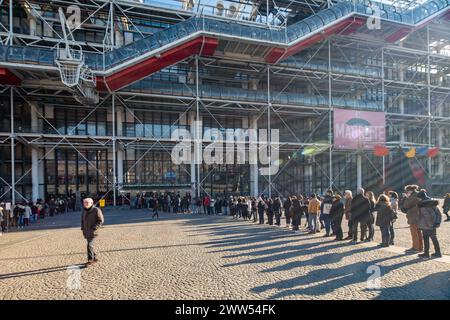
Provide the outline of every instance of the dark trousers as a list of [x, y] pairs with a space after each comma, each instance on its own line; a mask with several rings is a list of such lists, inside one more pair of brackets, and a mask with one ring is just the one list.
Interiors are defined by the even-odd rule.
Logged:
[[294, 214], [293, 218], [292, 219], [292, 224], [293, 228], [291, 229], [295, 230], [299, 230], [299, 226], [301, 221], [301, 215], [297, 214]]
[[433, 230], [422, 230], [424, 245], [424, 252], [425, 254], [429, 254], [430, 246], [430, 237], [432, 241], [435, 251], [435, 253], [439, 254], [441, 253], [440, 248], [440, 246], [437, 238], [436, 229], [431, 229]]
[[258, 218], [257, 215], [258, 217], [257, 211], [255, 210], [252, 211], [253, 222], [257, 222]]
[[268, 218], [268, 223], [269, 225], [273, 225], [273, 217], [274, 217], [273, 213], [269, 213], [267, 214]]
[[448, 211], [444, 211], [445, 216], [446, 214], [447, 220], [450, 220], [450, 215], [449, 217]]
[[390, 225], [386, 225], [384, 226], [380, 226], [382, 241], [382, 245], [384, 246], [388, 246], [391, 242]]
[[348, 220], [348, 235], [349, 237], [353, 237], [353, 224], [354, 224], [353, 220]]
[[288, 211], [287, 214], [285, 212], [286, 224], [286, 225], [290, 225], [291, 221], [291, 218]]
[[332, 230], [335, 235], [337, 240], [341, 240], [343, 239], [342, 220], [342, 216], [338, 217], [334, 217], [332, 220], [331, 224]]
[[392, 222], [390, 225], [390, 240], [389, 244], [392, 245], [394, 245], [395, 232], [394, 231], [394, 225]]
[[88, 238], [87, 241], [87, 252], [88, 260], [92, 260], [96, 259], [96, 254], [94, 248], [94, 244], [95, 238]]
[[264, 212], [260, 212], [258, 213], [259, 217], [259, 224], [264, 224]]
[[319, 217], [320, 228], [322, 229], [326, 228], [325, 223], [325, 218], [323, 218], [327, 215], [322, 215], [322, 213]]
[[153, 219], [155, 216], [159, 219], [159, 212], [156, 210], [155, 210], [152, 216]]
[[326, 232], [326, 235], [328, 235], [330, 234], [331, 224], [331, 220], [329, 214], [322, 214], [321, 217], [321, 221], [323, 221]]
[[277, 225], [280, 225], [281, 223], [281, 213], [279, 212], [275, 212], [275, 222], [276, 220], [275, 224]]
[[[375, 232], [374, 223], [374, 218], [372, 214], [372, 212], [369, 217], [367, 217], [365, 222], [363, 223], [361, 223], [361, 240], [365, 240], [363, 239], [367, 237], [367, 239], [372, 240], [373, 240]], [[367, 231], [368, 231], [368, 235], [367, 236]]]
[[362, 222], [353, 220], [352, 223], [352, 239], [353, 241], [357, 241], [358, 239], [358, 226], [359, 224], [363, 225], [364, 223]]
[[25, 226], [29, 226], [29, 218], [24, 218], [24, 224]]

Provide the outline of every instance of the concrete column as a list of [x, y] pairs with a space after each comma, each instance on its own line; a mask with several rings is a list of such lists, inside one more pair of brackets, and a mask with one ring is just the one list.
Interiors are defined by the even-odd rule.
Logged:
[[[196, 191], [197, 183], [197, 179], [200, 179], [200, 177], [196, 178], [197, 174], [196, 175], [197, 169], [197, 165], [199, 161], [197, 153], [195, 152], [195, 148], [192, 148], [191, 158], [192, 160], [190, 166], [191, 193], [192, 195], [197, 194]], [[193, 128], [194, 123], [196, 120], [196, 113], [194, 112], [189, 112], [187, 116], [187, 124], [189, 125], [192, 139], [195, 139], [196, 131], [194, 127]], [[191, 146], [195, 145], [195, 142], [191, 145]], [[201, 118], [198, 120], [201, 121]]]
[[30, 101], [30, 105], [31, 125], [31, 132], [33, 133], [37, 133], [41, 132], [41, 127], [39, 121], [38, 109], [39, 107], [37, 102], [32, 101], [31, 103]]
[[116, 28], [115, 33], [115, 42], [116, 40], [115, 46], [118, 48], [123, 46], [124, 44], [124, 36], [122, 31], [118, 28]]
[[313, 171], [313, 166], [310, 164], [308, 164], [305, 168], [305, 177], [308, 182], [308, 185], [305, 185], [305, 191], [309, 194], [310, 194], [314, 191], [312, 187]]
[[361, 188], [362, 186], [362, 155], [358, 154], [357, 157], [357, 188]]
[[[31, 150], [31, 166], [32, 188], [32, 201], [35, 202], [40, 198], [43, 198], [43, 183], [44, 179], [43, 174], [43, 161], [39, 162], [40, 157], [42, 157], [42, 150], [34, 146]], [[36, 133], [41, 131], [41, 130], [38, 118], [38, 103], [33, 100], [30, 104], [31, 128], [31, 132]]]
[[47, 37], [53, 37], [53, 22], [47, 22], [49, 23], [45, 23], [43, 24], [44, 32], [44, 36]]
[[[400, 94], [399, 98], [398, 96], [399, 110], [401, 114], [405, 114], [405, 100], [403, 94]], [[399, 129], [400, 137], [400, 142], [403, 143], [405, 142], [405, 129], [402, 125]], [[400, 67], [399, 71], [399, 75], [400, 81], [404, 81], [404, 68], [402, 67]]]
[[[255, 197], [259, 196], [259, 168], [258, 163], [254, 164], [250, 163], [250, 194]], [[256, 116], [250, 116], [249, 119], [245, 118], [247, 123], [248, 123], [248, 128], [254, 130], [258, 131], [258, 122], [257, 124], [258, 117]], [[249, 152], [255, 152], [256, 156], [256, 161], [258, 160], [257, 156], [258, 152], [254, 150], [250, 150], [251, 148], [249, 147]], [[253, 138], [257, 138], [257, 136], [252, 138], [252, 136], [249, 136], [249, 141], [253, 140]], [[251, 159], [251, 155], [249, 153], [249, 160]]]
[[[444, 158], [442, 154], [439, 154], [435, 160], [436, 161], [438, 161], [438, 172], [435, 174], [441, 177], [443, 177], [444, 173]], [[438, 146], [443, 146], [444, 144], [444, 129], [440, 128], [437, 130], [438, 138], [437, 136]]]
[[[117, 155], [117, 160], [116, 158], [117, 164], [117, 186], [118, 190], [121, 190], [123, 185], [123, 176], [124, 174], [123, 169], [124, 155], [124, 151], [120, 146], [116, 149]], [[116, 118], [115, 116], [116, 124], [116, 136], [119, 137], [123, 136], [123, 130], [124, 112], [123, 107], [118, 106], [116, 109]]]
[[29, 34], [32, 36], [36, 36], [37, 26], [37, 22], [35, 17], [31, 16], [28, 17], [29, 27]]
[[31, 153], [31, 166], [32, 186], [32, 197], [31, 201], [36, 202], [39, 197], [39, 171], [38, 160], [39, 162], [38, 152], [37, 148], [32, 148]]

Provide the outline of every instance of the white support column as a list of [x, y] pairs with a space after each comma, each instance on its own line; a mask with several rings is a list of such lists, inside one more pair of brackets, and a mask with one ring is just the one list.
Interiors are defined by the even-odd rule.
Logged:
[[32, 36], [36, 36], [37, 26], [37, 21], [35, 17], [30, 14], [28, 17], [29, 29], [29, 34]]
[[[31, 152], [31, 166], [32, 188], [32, 201], [35, 202], [40, 198], [43, 196], [40, 194], [40, 184], [39, 173], [40, 169], [39, 162], [39, 149], [36, 147], [32, 147]], [[30, 106], [31, 128], [31, 132], [39, 132], [38, 109], [38, 103], [34, 101], [30, 101]]]
[[271, 88], [270, 74], [271, 70], [270, 65], [267, 65], [267, 85], [268, 113], [268, 117], [267, 115], [268, 123], [267, 133], [268, 141], [269, 163], [269, 171], [268, 180], [269, 184], [268, 191], [268, 197], [271, 198], [272, 196], [272, 175], [271, 168], [273, 163], [272, 154], [271, 128], [271, 111], [272, 107]]
[[31, 199], [34, 203], [40, 198], [39, 195], [39, 160], [38, 149], [34, 146], [31, 150], [31, 166], [32, 186], [32, 199]]
[[[405, 114], [405, 106], [404, 102], [405, 100], [403, 94], [399, 94], [401, 95], [398, 97], [399, 104], [399, 108], [400, 114]], [[402, 125], [399, 129], [399, 133], [400, 137], [399, 137], [401, 145], [405, 143], [405, 129]], [[402, 68], [400, 68], [399, 73], [400, 81], [403, 81], [404, 79], [404, 69]]]
[[112, 163], [113, 169], [113, 205], [115, 208], [116, 204], [116, 197], [117, 181], [116, 162], [117, 164], [116, 157], [116, 128], [115, 130], [116, 124], [116, 120], [115, 99], [115, 95], [113, 92], [112, 97], [112, 120], [113, 118], [112, 125], [112, 143], [113, 151], [112, 149], [113, 155], [113, 165]]
[[[194, 162], [196, 166], [196, 174], [197, 178], [196, 183], [196, 191], [197, 197], [200, 197], [201, 181], [200, 169], [202, 164], [201, 158], [202, 147], [203, 143], [202, 142], [202, 135], [203, 133], [198, 126], [195, 126], [195, 144], [194, 148], [195, 152], [195, 160]], [[200, 87], [199, 66], [199, 58], [197, 55], [195, 58], [195, 75], [196, 95], [195, 93], [196, 99], [196, 119], [197, 123], [201, 123], [200, 107], [201, 99], [200, 94], [200, 90], [199, 85]]]
[[[440, 154], [436, 159], [437, 162], [438, 160], [438, 171], [439, 172], [435, 173], [441, 177], [443, 177], [444, 173], [444, 158], [442, 154]], [[443, 146], [444, 144], [444, 133], [442, 128], [439, 128], [438, 131], [437, 142], [438, 140], [438, 146]]]
[[[190, 166], [190, 171], [191, 193], [192, 195], [196, 194], [197, 196], [201, 195], [199, 189], [197, 192], [197, 179], [200, 179], [200, 177], [197, 177], [198, 172], [197, 171], [198, 155], [195, 147], [192, 149], [191, 158], [192, 160]], [[192, 138], [195, 141], [197, 132], [196, 128], [194, 126], [196, 119], [196, 112], [189, 112], [187, 116], [187, 121], [191, 131]], [[201, 116], [199, 120], [200, 122], [201, 120]], [[194, 141], [194, 146], [196, 143], [196, 141], [195, 143]]]
[[332, 99], [332, 86], [331, 63], [331, 42], [332, 41], [328, 40], [328, 104], [329, 110], [328, 132], [329, 154], [328, 152], [329, 164], [329, 189], [332, 189], [334, 181], [333, 176], [333, 143], [332, 120], [333, 122], [332, 116], [333, 112]]
[[[117, 151], [117, 190], [121, 190], [123, 186], [123, 177], [124, 173], [123, 169], [124, 153], [125, 152], [122, 148], [118, 148]], [[123, 107], [117, 107], [116, 110], [116, 136], [118, 137], [122, 137], [123, 135], [123, 130], [124, 112]]]
[[[250, 164], [250, 194], [255, 197], [259, 196], [259, 167], [257, 163], [255, 164]], [[256, 116], [250, 116], [248, 120], [248, 125], [249, 129], [255, 130], [257, 133], [258, 127], [258, 117]], [[250, 156], [249, 154], [249, 158], [250, 160]]]
[[361, 188], [362, 186], [362, 156], [361, 154], [357, 154], [357, 188]]
[[15, 204], [15, 143], [14, 122], [14, 90], [12, 86], [10, 89], [10, 126], [11, 158], [11, 202], [14, 207]]
[[[190, 165], [190, 175], [191, 193], [192, 195], [196, 194], [196, 178], [195, 151], [191, 151], [191, 160], [192, 158]], [[193, 134], [192, 130], [194, 121], [195, 121], [195, 113], [193, 112], [189, 112], [188, 115], [188, 125], [191, 131], [191, 135]], [[194, 138], [193, 136], [190, 138]]]
[[[432, 121], [431, 98], [431, 68], [430, 53], [431, 55], [430, 48], [430, 34], [429, 25], [427, 25], [427, 47], [428, 51], [427, 58], [427, 96], [428, 118], [428, 147], [431, 148], [432, 146]], [[433, 175], [432, 168], [432, 158], [429, 157], [427, 163], [428, 161], [428, 177], [431, 179]]]
[[313, 175], [313, 167], [311, 163], [309, 163], [309, 164], [305, 166], [305, 180], [309, 182], [307, 183], [309, 184], [305, 185], [305, 191], [309, 193], [310, 195], [313, 191], [314, 192], [312, 185]]
[[[9, 45], [13, 45], [14, 26], [13, 15], [13, 0], [10, 0], [9, 3]], [[12, 87], [11, 90], [13, 90]]]

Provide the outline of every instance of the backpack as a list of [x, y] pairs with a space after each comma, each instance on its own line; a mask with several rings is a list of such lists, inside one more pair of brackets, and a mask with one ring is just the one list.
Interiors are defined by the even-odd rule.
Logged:
[[440, 225], [442, 221], [442, 215], [438, 207], [433, 207], [433, 211], [435, 212], [435, 224], [436, 228], [440, 227]]

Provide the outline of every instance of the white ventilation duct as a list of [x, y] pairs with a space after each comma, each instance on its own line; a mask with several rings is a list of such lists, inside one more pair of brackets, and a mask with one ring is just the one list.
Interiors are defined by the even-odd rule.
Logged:
[[193, 0], [183, 0], [183, 9], [186, 10], [192, 11], [195, 5], [195, 1]]
[[229, 18], [233, 18], [236, 17], [238, 9], [235, 4], [230, 4], [227, 14], [227, 15]]
[[224, 6], [223, 1], [218, 1], [216, 5], [215, 15], [220, 16], [222, 16], [224, 11]]

